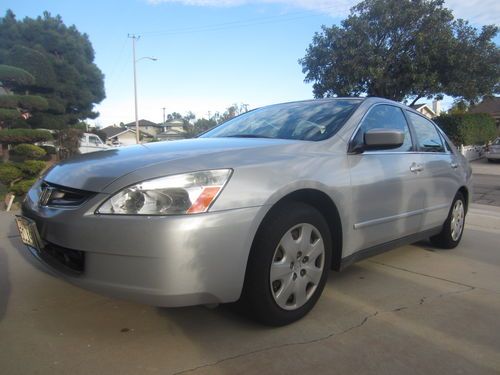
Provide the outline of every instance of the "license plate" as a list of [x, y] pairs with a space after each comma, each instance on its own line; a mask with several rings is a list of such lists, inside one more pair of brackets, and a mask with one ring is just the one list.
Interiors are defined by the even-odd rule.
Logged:
[[16, 216], [16, 222], [20, 235], [21, 239], [24, 244], [33, 248], [38, 251], [39, 251], [43, 248], [43, 244], [40, 236], [37, 229], [35, 222], [32, 220], [22, 216]]

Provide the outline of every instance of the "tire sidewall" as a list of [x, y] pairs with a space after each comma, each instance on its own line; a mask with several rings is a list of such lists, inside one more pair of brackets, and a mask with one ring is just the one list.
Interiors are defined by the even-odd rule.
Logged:
[[[313, 207], [299, 202], [289, 202], [288, 204], [277, 207], [263, 222], [258, 232], [252, 248], [247, 269], [244, 292], [250, 305], [249, 307], [257, 318], [267, 324], [278, 325], [288, 324], [306, 315], [313, 307], [321, 295], [328, 277], [331, 263], [332, 244], [330, 231], [326, 222], [320, 212]], [[321, 234], [325, 247], [324, 269], [319, 283], [314, 293], [304, 305], [295, 310], [284, 310], [276, 302], [271, 292], [270, 271], [276, 248], [284, 234], [293, 227], [301, 223], [307, 223], [313, 225]]]

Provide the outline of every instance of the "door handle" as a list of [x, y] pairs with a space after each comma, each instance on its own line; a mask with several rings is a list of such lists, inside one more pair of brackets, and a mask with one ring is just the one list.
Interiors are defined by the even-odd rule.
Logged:
[[410, 166], [410, 171], [414, 173], [422, 172], [425, 169], [422, 166], [414, 163]]
[[450, 165], [452, 169], [457, 169], [458, 168], [458, 164], [453, 162], [450, 164]]

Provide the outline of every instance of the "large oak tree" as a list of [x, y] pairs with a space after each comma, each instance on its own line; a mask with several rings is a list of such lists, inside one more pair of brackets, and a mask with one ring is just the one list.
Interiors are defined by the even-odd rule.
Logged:
[[485, 95], [499, 92], [500, 64], [500, 52], [493, 40], [499, 30], [495, 25], [485, 26], [479, 31], [464, 20], [455, 20], [451, 11], [443, 6], [444, 0], [365, 0], [352, 8], [350, 15], [339, 26], [323, 27], [321, 32], [315, 34], [304, 58], [299, 61], [306, 75], [305, 82], [313, 82], [314, 97], [337, 96], [354, 96], [361, 95], [378, 96], [400, 101], [411, 99], [415, 102], [422, 97], [432, 97], [444, 94], [473, 102]]

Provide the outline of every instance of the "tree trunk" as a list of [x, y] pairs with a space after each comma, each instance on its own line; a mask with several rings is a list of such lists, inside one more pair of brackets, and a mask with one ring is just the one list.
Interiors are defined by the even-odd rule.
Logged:
[[423, 97], [422, 95], [418, 95], [412, 102], [410, 105], [411, 106], [415, 104], [419, 99]]
[[9, 161], [9, 153], [8, 144], [2, 144], [2, 160], [4, 163]]

